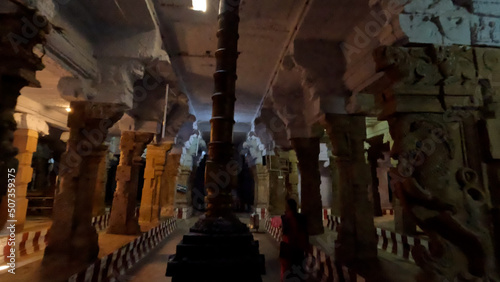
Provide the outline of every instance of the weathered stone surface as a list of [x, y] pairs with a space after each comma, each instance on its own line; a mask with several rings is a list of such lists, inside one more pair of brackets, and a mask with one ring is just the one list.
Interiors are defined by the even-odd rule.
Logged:
[[55, 271], [61, 271], [61, 266], [70, 273], [74, 273], [85, 264], [92, 262], [96, 259], [99, 250], [95, 228], [91, 225], [93, 201], [100, 160], [101, 161], [105, 152], [101, 145], [105, 140], [108, 130], [123, 114], [125, 108], [121, 105], [86, 102], [71, 102], [72, 110], [68, 117], [68, 125], [70, 129], [70, 135], [67, 145], [67, 151], [62, 155], [59, 173], [61, 181], [58, 194], [55, 199], [53, 211], [53, 222], [48, 234], [48, 245], [45, 250], [43, 264], [46, 275], [53, 275]]
[[[15, 199], [5, 196], [1, 197], [0, 210], [0, 223], [2, 223], [9, 219], [13, 219], [17, 220], [16, 225], [16, 232], [22, 232], [25, 223], [28, 204], [28, 200], [26, 199], [28, 184], [31, 182], [33, 173], [32, 162], [33, 153], [36, 151], [39, 133], [35, 130], [27, 129], [19, 129], [14, 132], [13, 144], [18, 150], [18, 154], [16, 158], [18, 161], [18, 166], [15, 173], [11, 173], [16, 175], [13, 182], [9, 180], [9, 183], [13, 183], [15, 188]], [[15, 200], [15, 218], [9, 217], [8, 209], [9, 199]]]
[[257, 164], [254, 168], [252, 168], [255, 172], [256, 177], [255, 180], [255, 207], [258, 208], [269, 208], [270, 199], [269, 184], [269, 173], [266, 167], [261, 164]]
[[[187, 188], [185, 192], [178, 191], [176, 186], [174, 189], [175, 206], [180, 208], [187, 207], [191, 206], [191, 191], [192, 189], [190, 181], [191, 171], [191, 167], [185, 166], [181, 166], [177, 168], [178, 175], [177, 173], [176, 177], [170, 177], [177, 180], [175, 185], [180, 185]], [[169, 165], [168, 160], [167, 162], [167, 168]], [[174, 168], [176, 166], [171, 166]]]
[[178, 181], [179, 172], [181, 159], [181, 154], [176, 154], [168, 153], [164, 172], [162, 181], [162, 185], [160, 191], [160, 217], [170, 217], [174, 216], [175, 203], [177, 199], [176, 196], [177, 196], [176, 185]]
[[108, 171], [109, 153], [108, 146], [103, 146], [99, 148], [103, 150], [101, 156], [100, 154], [101, 158], [98, 164], [98, 170], [97, 168], [98, 173], [96, 176], [96, 187], [94, 195], [94, 203], [92, 213], [93, 217], [105, 214], [105, 203], [106, 187]]
[[489, 229], [490, 221], [489, 217], [488, 194], [480, 183], [478, 173], [470, 168], [462, 161], [470, 148], [462, 149], [463, 139], [472, 137], [461, 135], [457, 121], [448, 121], [440, 114], [409, 114], [395, 116], [389, 120], [394, 143], [391, 153], [399, 159], [398, 168], [391, 171], [396, 194], [406, 211], [412, 214], [418, 224], [430, 237], [433, 251], [431, 253], [419, 248], [414, 249], [413, 256], [418, 265], [429, 271], [440, 274], [447, 279], [453, 279], [470, 275], [483, 278], [496, 279], [498, 274], [494, 267], [493, 244]]
[[339, 233], [336, 245], [336, 258], [342, 261], [350, 261], [360, 259], [366, 259], [375, 258], [377, 254], [377, 241], [375, 229], [373, 221], [373, 207], [368, 198], [368, 188], [371, 181], [370, 170], [368, 165], [365, 160], [364, 143], [366, 136], [366, 130], [365, 117], [361, 116], [354, 116], [329, 114], [324, 117], [324, 125], [331, 140], [333, 153], [338, 171], [338, 181], [334, 185], [339, 185], [338, 192], [341, 218], [342, 222]]
[[[17, 161], [15, 157], [18, 151], [13, 144], [16, 127], [16, 122], [14, 118], [14, 112], [21, 89], [26, 86], [36, 87], [40, 87], [40, 83], [36, 79], [35, 75], [36, 71], [43, 69], [41, 58], [32, 51], [36, 44], [44, 44], [46, 35], [50, 30], [50, 25], [43, 26], [30, 34], [29, 38], [24, 38], [25, 25], [22, 20], [26, 18], [31, 19], [35, 18], [42, 21], [46, 20], [35, 11], [27, 8], [15, 2], [9, 1], [5, 1], [0, 6], [0, 13], [1, 17], [0, 22], [0, 36], [2, 39], [0, 46], [0, 91], [0, 170], [6, 172], [10, 169], [16, 169], [18, 165]], [[2, 173], [0, 177], [0, 198], [7, 194], [8, 174]], [[0, 227], [3, 227], [7, 216], [7, 209], [2, 208], [0, 215]]]
[[135, 213], [139, 174], [139, 166], [142, 159], [141, 157], [147, 145], [153, 138], [153, 134], [149, 133], [128, 131], [124, 131], [121, 136], [120, 147], [121, 154], [119, 167], [117, 167], [116, 176], [117, 185], [114, 196], [107, 233], [112, 234], [132, 235], [140, 233], [139, 223]]
[[161, 144], [152, 144], [147, 146], [146, 163], [144, 175], [144, 184], [142, 194], [140, 209], [139, 221], [141, 225], [154, 223], [159, 220], [160, 212], [161, 195], [164, 179], [165, 165], [167, 161], [167, 151], [171, 149], [172, 143], [163, 143]]

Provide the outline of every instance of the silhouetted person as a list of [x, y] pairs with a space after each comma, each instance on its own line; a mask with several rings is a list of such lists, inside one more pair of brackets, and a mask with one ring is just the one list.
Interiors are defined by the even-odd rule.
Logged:
[[282, 222], [282, 231], [283, 237], [280, 246], [281, 282], [292, 281], [307, 281], [308, 276], [306, 270], [304, 269], [306, 256], [306, 253], [309, 247], [309, 239], [307, 230], [306, 219], [302, 214], [299, 214], [296, 201], [292, 199], [287, 199], [285, 215], [281, 216]]

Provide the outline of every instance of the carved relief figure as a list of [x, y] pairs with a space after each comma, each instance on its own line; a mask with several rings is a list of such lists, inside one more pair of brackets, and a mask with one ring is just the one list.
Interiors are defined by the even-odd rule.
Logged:
[[476, 281], [476, 279], [489, 279], [497, 281], [498, 275], [495, 265], [491, 235], [488, 228], [490, 221], [488, 217], [490, 208], [489, 195], [480, 184], [476, 172], [466, 167], [463, 156], [462, 143], [459, 124], [445, 121], [442, 114], [412, 114], [414, 115], [395, 116], [391, 121], [391, 134], [395, 140], [391, 153], [399, 162], [398, 167], [391, 171], [395, 179], [393, 186], [397, 197], [401, 200], [404, 207], [414, 218], [419, 226], [430, 238], [430, 253], [422, 247], [414, 247], [412, 254], [418, 265], [451, 281]]

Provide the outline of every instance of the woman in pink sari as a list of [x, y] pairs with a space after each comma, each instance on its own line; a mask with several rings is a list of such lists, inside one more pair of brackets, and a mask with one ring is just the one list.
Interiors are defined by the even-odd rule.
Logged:
[[307, 229], [306, 220], [304, 216], [298, 213], [297, 205], [296, 201], [292, 199], [287, 200], [285, 215], [281, 216], [283, 236], [280, 246], [281, 282], [292, 281], [307, 281], [308, 275], [304, 267], [305, 265], [306, 253], [309, 247], [309, 239]]

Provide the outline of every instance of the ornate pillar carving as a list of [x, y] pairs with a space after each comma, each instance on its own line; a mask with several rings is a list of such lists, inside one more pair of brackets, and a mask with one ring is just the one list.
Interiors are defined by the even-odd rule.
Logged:
[[152, 133], [129, 131], [122, 131], [120, 145], [120, 162], [117, 168], [116, 178], [117, 186], [114, 195], [107, 234], [114, 234], [132, 235], [140, 233], [140, 228], [138, 223], [138, 219], [135, 214], [139, 174], [139, 167], [142, 160], [141, 157], [147, 145], [154, 138]]
[[480, 136], [483, 151], [485, 165], [486, 177], [485, 182], [489, 190], [492, 207], [491, 211], [494, 228], [493, 236], [496, 248], [496, 253], [497, 267], [500, 268], [500, 50], [493, 48], [475, 48], [475, 57], [477, 61], [479, 83], [484, 101], [484, 106], [482, 110], [482, 118]]
[[[427, 270], [450, 280], [472, 277], [476, 279], [499, 279], [498, 267], [495, 263], [494, 248], [491, 226], [491, 192], [485, 186], [482, 170], [482, 155], [479, 147], [480, 137], [478, 133], [479, 109], [483, 108], [493, 81], [483, 72], [485, 51], [493, 59], [498, 52], [489, 53], [485, 48], [453, 46], [449, 47], [428, 45], [421, 47], [381, 47], [374, 52], [377, 74], [377, 79], [365, 84], [361, 91], [374, 94], [382, 110], [379, 118], [388, 120], [394, 144], [390, 154], [398, 161], [398, 167], [391, 169], [392, 186], [405, 211], [411, 215], [418, 225], [430, 238], [431, 252], [419, 247], [413, 249], [413, 256], [418, 265]], [[498, 65], [498, 55], [492, 65]]]
[[86, 264], [94, 261], [97, 257], [99, 249], [97, 242], [98, 237], [95, 229], [91, 224], [94, 194], [99, 165], [105, 151], [102, 144], [105, 140], [109, 128], [123, 115], [124, 107], [116, 104], [99, 103], [78, 101], [70, 103], [72, 111], [68, 115], [68, 126], [70, 130], [70, 135], [67, 145], [67, 151], [61, 156], [60, 171], [60, 181], [59, 191], [55, 198], [52, 218], [53, 222], [48, 234], [48, 246], [46, 247], [43, 261], [44, 271], [47, 275], [53, 275], [55, 271], [61, 271], [62, 264], [67, 272], [76, 271]]
[[[181, 154], [174, 154], [168, 153], [167, 158], [160, 195], [161, 199], [160, 207], [161, 205], [161, 211], [160, 213], [161, 217], [173, 217], [176, 198], [176, 185], [178, 177], [181, 157]], [[169, 144], [169, 149], [171, 148], [172, 144]]]
[[377, 257], [377, 240], [373, 218], [373, 207], [368, 198], [368, 187], [371, 180], [369, 167], [365, 160], [365, 155], [364, 142], [366, 138], [366, 128], [365, 117], [361, 116], [338, 115], [334, 114], [325, 114], [324, 121], [325, 127], [332, 143], [333, 153], [338, 171], [338, 192], [340, 208], [341, 224], [336, 246], [336, 258], [342, 261], [350, 261], [362, 259], [369, 259]]
[[[26, 197], [28, 185], [31, 182], [33, 173], [33, 168], [31, 167], [33, 154], [37, 148], [39, 134], [36, 130], [28, 129], [17, 129], [14, 133], [13, 145], [18, 149], [18, 153], [16, 157], [18, 164], [16, 172], [15, 182], [8, 182], [14, 184], [15, 190], [15, 199], [7, 197], [7, 195], [2, 197], [0, 208], [0, 215], [1, 217], [0, 222], [5, 222], [10, 219], [14, 219], [16, 220], [16, 232], [21, 232], [24, 226], [28, 205], [28, 201]], [[6, 212], [9, 210], [8, 205], [8, 199], [15, 200], [15, 217], [13, 218]]]
[[[14, 158], [18, 152], [13, 143], [16, 129], [16, 122], [14, 118], [14, 112], [21, 89], [26, 86], [35, 87], [40, 87], [40, 83], [36, 79], [36, 71], [43, 69], [43, 65], [41, 59], [33, 52], [35, 45], [45, 43], [45, 37], [49, 30], [51, 25], [46, 25], [40, 28], [28, 38], [22, 35], [25, 28], [25, 23], [22, 19], [36, 19], [43, 23], [47, 21], [34, 10], [29, 9], [18, 3], [10, 1], [5, 1], [0, 6], [0, 36], [4, 39], [0, 43], [0, 89], [0, 170], [0, 198], [6, 195], [8, 186], [8, 169], [15, 169], [17, 172], [18, 161]], [[7, 218], [6, 214], [7, 210], [2, 207], [0, 211], [0, 227], [3, 227]]]
[[165, 185], [163, 184], [165, 180], [164, 174], [166, 169], [167, 155], [168, 150], [170, 150], [172, 145], [171, 143], [165, 143], [161, 144], [151, 144], [147, 146], [146, 165], [144, 175], [144, 188], [143, 186], [139, 217], [139, 221], [141, 225], [146, 224], [154, 224], [159, 221], [160, 211], [160, 207], [163, 206], [162, 200], [162, 189]]
[[288, 195], [286, 184], [286, 174], [288, 173], [283, 170], [284, 169], [282, 160], [284, 160], [279, 156], [275, 155], [273, 156], [268, 156], [266, 166], [268, 173], [269, 212], [274, 215], [282, 215], [285, 211], [285, 207], [286, 199]]
[[292, 138], [291, 141], [292, 146], [296, 153], [298, 161], [298, 167], [300, 171], [301, 179], [301, 213], [305, 215], [307, 219], [309, 235], [316, 235], [324, 233], [322, 217], [322, 204], [320, 190], [321, 179], [319, 169], [319, 138]]
[[269, 190], [269, 173], [267, 167], [261, 164], [256, 164], [254, 168], [256, 177], [255, 186], [255, 204], [256, 208], [262, 208], [269, 209], [269, 201], [270, 197]]
[[[192, 189], [190, 181], [191, 172], [191, 167], [182, 165], [184, 166], [178, 166], [177, 169], [178, 173], [176, 178], [176, 184], [174, 184], [175, 202], [175, 206], [178, 208], [187, 208], [191, 206], [191, 189]], [[177, 184], [187, 188], [187, 191], [177, 191]]]

